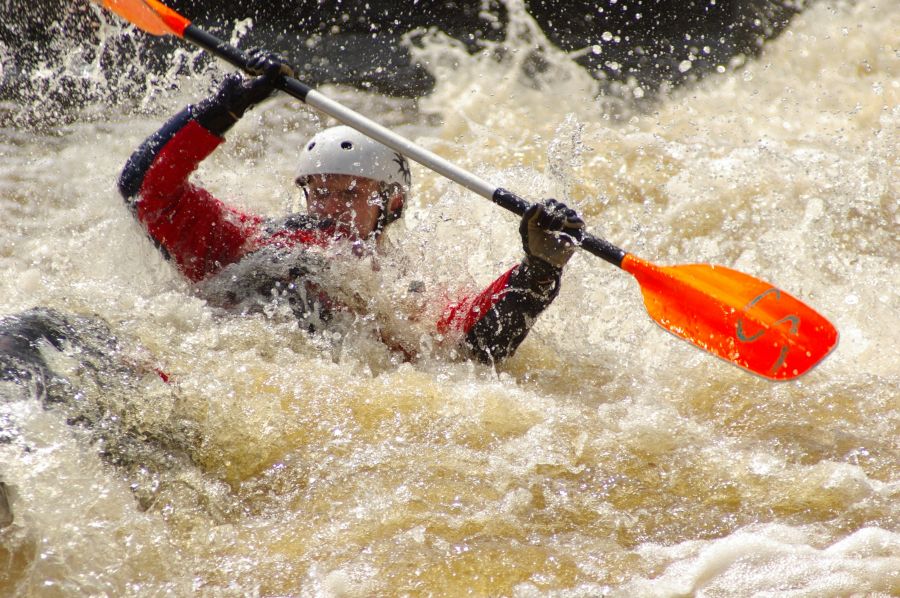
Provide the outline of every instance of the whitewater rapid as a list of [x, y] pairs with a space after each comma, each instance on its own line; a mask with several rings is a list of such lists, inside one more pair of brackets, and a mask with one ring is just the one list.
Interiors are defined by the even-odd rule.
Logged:
[[[900, 596], [900, 361], [895, 332], [900, 310], [900, 37], [900, 11], [893, 0], [815, 3], [755, 58], [723, 65], [722, 72], [658, 98], [626, 85], [611, 95], [561, 51], [545, 48], [548, 69], [532, 78], [522, 73], [539, 32], [524, 13], [512, 11], [509, 39], [474, 56], [440, 33], [418, 38], [412, 51], [436, 79], [434, 92], [416, 101], [333, 87], [322, 91], [480, 176], [531, 199], [555, 196], [580, 209], [592, 232], [659, 264], [719, 263], [771, 281], [822, 312], [840, 330], [840, 346], [817, 368], [796, 382], [774, 383], [750, 375], [665, 333], [646, 315], [632, 277], [587, 254], [573, 257], [557, 299], [513, 358], [495, 369], [436, 351], [428, 330], [406, 319], [410, 280], [433, 291], [486, 284], [521, 256], [516, 217], [414, 165], [414, 198], [380, 270], [339, 278], [349, 294], [364, 297], [371, 316], [354, 322], [340, 336], [307, 334], [282, 314], [226, 314], [208, 305], [146, 239], [117, 194], [116, 179], [129, 154], [173, 112], [208, 93], [223, 64], [153, 82], [137, 104], [92, 100], [72, 122], [44, 131], [8, 123], [0, 132], [0, 317], [38, 306], [103, 320], [119, 341], [116, 370], [77, 351], [44, 353], [78, 388], [77, 409], [101, 416], [102, 428], [66, 424], [66, 416], [0, 381], [0, 478], [9, 486], [14, 522], [0, 530], [0, 595], [394, 596], [399, 595], [580, 596]], [[248, 210], [275, 216], [302, 206], [291, 182], [297, 145], [329, 122], [280, 96], [250, 113], [196, 175], [211, 192]], [[377, 328], [429, 349], [417, 363], [406, 363], [377, 340]], [[102, 76], [98, 66], [73, 60], [69, 68], [87, 78]], [[109, 19], [103, 26], [107, 36], [140, 36]]]

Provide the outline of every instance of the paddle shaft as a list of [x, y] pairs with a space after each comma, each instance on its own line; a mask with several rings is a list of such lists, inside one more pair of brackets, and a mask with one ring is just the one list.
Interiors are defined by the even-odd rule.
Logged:
[[[492, 185], [483, 179], [457, 166], [358, 113], [334, 101], [307, 85], [293, 78], [287, 77], [282, 86], [283, 91], [321, 112], [328, 115], [475, 193], [520, 216], [530, 207], [531, 203], [510, 191]], [[218, 38], [192, 25], [188, 25], [184, 30], [183, 37], [191, 42], [246, 72], [249, 59], [243, 52]], [[580, 244], [582, 248], [620, 268], [627, 252], [602, 239], [585, 232]]]

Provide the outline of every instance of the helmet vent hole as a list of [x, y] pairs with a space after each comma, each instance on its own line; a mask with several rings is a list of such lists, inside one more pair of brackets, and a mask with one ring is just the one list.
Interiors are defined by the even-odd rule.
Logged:
[[317, 142], [313, 142], [308, 145], [307, 150], [310, 151], [315, 147], [316, 143]]
[[353, 144], [349, 141], [343, 141], [341, 144], [341, 148], [347, 150], [349, 150], [353, 148]]

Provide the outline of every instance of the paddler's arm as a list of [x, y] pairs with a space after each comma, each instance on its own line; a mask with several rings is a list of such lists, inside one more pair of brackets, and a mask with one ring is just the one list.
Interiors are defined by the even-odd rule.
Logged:
[[449, 305], [438, 323], [438, 331], [443, 334], [454, 331], [464, 333], [464, 344], [473, 356], [486, 363], [497, 362], [511, 356], [526, 337], [537, 318], [553, 301], [559, 293], [562, 271], [573, 253], [584, 224], [575, 212], [557, 201], [551, 199], [531, 207], [523, 216], [519, 227], [526, 255], [522, 262], [502, 275], [477, 296]]
[[286, 65], [265, 55], [259, 55], [257, 60], [261, 76], [247, 80], [236, 74], [228, 76], [214, 95], [196, 105], [189, 106], [173, 117], [143, 143], [127, 162], [119, 181], [119, 188], [128, 206], [166, 257], [173, 258], [183, 273], [193, 280], [199, 280], [238, 260], [250, 249], [248, 241], [259, 233], [263, 221], [260, 217], [246, 214], [221, 202], [205, 190], [190, 183], [187, 179], [197, 167], [224, 139], [224, 135], [248, 109], [271, 95]]

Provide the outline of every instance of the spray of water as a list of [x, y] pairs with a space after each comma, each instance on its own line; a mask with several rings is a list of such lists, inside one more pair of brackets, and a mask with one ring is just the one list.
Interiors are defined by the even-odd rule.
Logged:
[[[319, 275], [365, 314], [328, 333], [309, 334], [275, 306], [257, 313], [225, 313], [163, 260], [124, 208], [113, 183], [127, 156], [167, 115], [206, 93], [223, 68], [173, 48], [170, 73], [142, 70], [141, 35], [97, 14], [102, 25], [75, 62], [49, 64], [48, 92], [5, 108], [0, 165], [0, 313], [14, 314], [38, 305], [104, 324], [117, 339], [113, 353], [98, 328], [61, 350], [46, 346], [41, 353], [71, 389], [53, 406], [2, 381], [0, 465], [15, 520], [0, 530], [0, 592], [14, 594], [397, 595], [407, 593], [502, 595], [705, 595], [898, 593], [900, 558], [898, 446], [900, 368], [891, 326], [900, 311], [898, 256], [899, 13], [889, 0], [855, 4], [819, 3], [805, 11], [759, 57], [666, 96], [636, 103], [596, 82], [546, 41], [521, 8], [510, 4], [509, 36], [473, 55], [439, 33], [419, 34], [409, 43], [438, 81], [434, 92], [416, 103], [333, 87], [324, 91], [494, 182], [533, 199], [553, 195], [579, 208], [594, 232], [660, 263], [715, 262], [739, 268], [790, 290], [836, 321], [843, 343], [819, 368], [797, 382], [775, 385], [724, 364], [657, 330], [644, 312], [632, 279], [585, 254], [572, 259], [560, 296], [513, 358], [494, 369], [443, 353], [424, 316], [431, 297], [487, 282], [521, 257], [516, 219], [417, 166], [414, 201], [380, 262], [333, 259]], [[197, 182], [245, 209], [275, 216], [300, 205], [290, 185], [296, 146], [327, 122], [286, 98], [276, 98], [248, 115], [197, 174]], [[139, 87], [121, 103], [95, 58], [116, 43], [135, 50], [124, 64]], [[53, 79], [79, 74], [94, 91], [61, 113], [50, 100]], [[381, 342], [377, 330], [422, 349], [423, 359], [408, 364]], [[46, 108], [46, 133], [28, 126]], [[413, 280], [426, 292], [409, 293]]]

